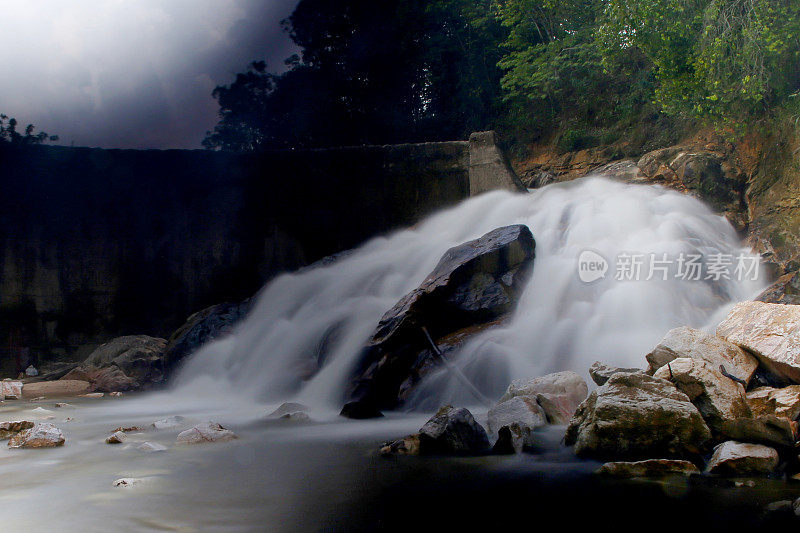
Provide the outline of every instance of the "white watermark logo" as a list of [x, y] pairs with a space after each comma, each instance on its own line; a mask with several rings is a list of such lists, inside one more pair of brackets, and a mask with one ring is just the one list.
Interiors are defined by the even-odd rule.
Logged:
[[[624, 252], [617, 255], [614, 270], [614, 279], [618, 281], [640, 281], [677, 279], [687, 281], [758, 280], [760, 263], [758, 256], [742, 253], [737, 255], [716, 253], [706, 255], [687, 253], [681, 253], [673, 257], [665, 253], [634, 253]], [[578, 259], [578, 274], [581, 281], [588, 283], [604, 278], [609, 268], [609, 263], [602, 255], [590, 250], [583, 250]]]
[[584, 250], [580, 255], [578, 261], [578, 274], [581, 281], [586, 283], [590, 283], [604, 277], [609, 268], [608, 262], [602, 255], [590, 250]]

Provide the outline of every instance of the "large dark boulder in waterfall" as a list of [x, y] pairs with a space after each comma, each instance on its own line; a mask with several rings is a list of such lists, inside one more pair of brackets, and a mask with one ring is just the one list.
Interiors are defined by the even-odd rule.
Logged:
[[654, 458], [668, 458], [697, 459], [706, 451], [711, 439], [711, 433], [697, 408], [691, 402], [686, 394], [677, 390], [671, 382], [642, 373], [616, 373], [602, 386], [593, 391], [577, 410], [566, 432], [565, 443], [574, 446], [576, 455], [604, 460], [638, 460]]
[[751, 301], [737, 303], [717, 328], [717, 335], [755, 355], [763, 366], [774, 375], [792, 383], [800, 383], [800, 306], [775, 304]]
[[398, 403], [401, 385], [416, 382], [418, 377], [413, 375], [416, 369], [430, 367], [430, 361], [437, 358], [424, 332], [424, 327], [436, 344], [457, 332], [477, 332], [506, 315], [513, 309], [523, 289], [533, 264], [535, 245], [530, 229], [524, 225], [513, 225], [496, 229], [479, 238], [448, 250], [422, 284], [399, 300], [382, 318], [375, 332], [365, 348], [352, 392], [354, 402], [368, 405], [362, 410], [367, 412], [392, 407]]
[[190, 316], [185, 323], [172, 334], [167, 342], [164, 357], [166, 369], [169, 370], [173, 368], [188, 355], [199, 349], [202, 345], [230, 332], [233, 327], [248, 313], [251, 307], [252, 299], [239, 303], [223, 303], [206, 308]]

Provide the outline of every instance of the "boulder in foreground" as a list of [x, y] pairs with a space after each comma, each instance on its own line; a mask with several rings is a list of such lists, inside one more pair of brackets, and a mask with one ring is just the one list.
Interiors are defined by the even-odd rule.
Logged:
[[757, 444], [743, 443], [735, 441], [726, 441], [715, 448], [714, 452], [705, 470], [710, 473], [728, 476], [761, 475], [772, 473], [779, 465], [779, 456], [775, 449]]
[[580, 403], [586, 399], [588, 392], [588, 387], [584, 379], [575, 372], [565, 371], [550, 374], [528, 380], [514, 380], [500, 400], [501, 403], [516, 397], [527, 397], [535, 399], [543, 409], [547, 417], [548, 423], [557, 425], [568, 424]]
[[598, 474], [611, 477], [627, 478], [648, 477], [663, 477], [677, 475], [686, 475], [699, 474], [700, 472], [696, 465], [691, 462], [683, 460], [657, 459], [650, 459], [636, 462], [613, 462], [605, 463], [597, 472]]
[[717, 328], [717, 335], [753, 353], [770, 372], [791, 382], [800, 383], [800, 306], [766, 303], [754, 301], [745, 301], [735, 305], [728, 315]]
[[655, 377], [673, 382], [678, 390], [685, 393], [697, 408], [711, 429], [718, 432], [725, 421], [741, 418], [751, 417], [752, 413], [744, 394], [744, 389], [740, 383], [734, 381], [723, 375], [701, 359], [678, 358], [665, 365], [654, 374]]
[[176, 443], [179, 444], [187, 444], [187, 445], [230, 441], [239, 438], [236, 434], [217, 423], [209, 421], [209, 422], [202, 423], [180, 433], [177, 438]]
[[476, 422], [470, 411], [464, 408], [455, 408], [448, 405], [441, 408], [420, 430], [418, 434], [409, 436], [382, 447], [380, 451], [381, 455], [457, 455], [461, 456], [480, 455], [487, 453], [490, 445], [488, 437], [483, 427]]
[[712, 368], [719, 372], [722, 365], [729, 374], [748, 383], [757, 369], [758, 363], [757, 359], [734, 344], [714, 335], [689, 327], [680, 327], [669, 331], [659, 344], [646, 356], [649, 366], [649, 373], [652, 374], [668, 363], [679, 358], [686, 358], [703, 360]]
[[750, 391], [745, 395], [752, 410], [756, 415], [774, 415], [787, 418], [790, 420], [796, 420], [800, 415], [800, 385], [793, 385], [783, 388], [759, 387]]
[[65, 438], [62, 432], [57, 427], [50, 423], [37, 423], [31, 428], [23, 431], [12, 436], [7, 445], [12, 448], [45, 448], [62, 446], [65, 442]]
[[683, 392], [678, 391], [671, 382], [641, 373], [617, 373], [610, 378], [606, 384], [592, 392], [586, 400], [580, 405], [567, 430], [565, 441], [568, 445], [575, 444], [575, 454], [580, 456], [614, 460], [638, 460], [652, 458], [695, 458], [706, 449], [711, 437], [710, 430], [697, 409]]
[[624, 368], [611, 366], [600, 362], [601, 361], [596, 361], [589, 369], [589, 373], [592, 380], [599, 386], [604, 385], [612, 375], [621, 372], [628, 373], [639, 372], [643, 372], [643, 370], [638, 368]]
[[536, 445], [533, 436], [534, 429], [547, 425], [547, 418], [545, 412], [535, 399], [528, 396], [518, 396], [500, 403], [488, 411], [488, 426], [490, 435], [496, 442], [496, 452], [501, 453], [519, 453], [527, 448], [532, 448]]

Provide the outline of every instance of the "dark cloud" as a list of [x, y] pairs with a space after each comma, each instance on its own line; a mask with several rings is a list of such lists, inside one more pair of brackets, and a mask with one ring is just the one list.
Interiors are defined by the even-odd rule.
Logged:
[[4, 7], [4, 19], [9, 23], [0, 34], [0, 62], [5, 68], [0, 80], [0, 110], [62, 137], [59, 143], [86, 146], [146, 148], [197, 148], [207, 131], [216, 123], [217, 106], [210, 95], [215, 85], [228, 83], [254, 59], [265, 59], [274, 70], [282, 70], [284, 59], [296, 52], [279, 23], [290, 14], [298, 0], [70, 0], [37, 0]]

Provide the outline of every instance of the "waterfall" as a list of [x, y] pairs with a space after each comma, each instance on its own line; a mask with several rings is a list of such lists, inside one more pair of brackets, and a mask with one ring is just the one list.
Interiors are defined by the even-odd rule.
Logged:
[[[499, 191], [472, 198], [427, 218], [414, 227], [369, 241], [332, 265], [280, 276], [265, 285], [248, 317], [226, 338], [203, 347], [187, 361], [174, 382], [177, 392], [236, 395], [259, 402], [295, 399], [311, 405], [339, 408], [359, 355], [384, 312], [423, 281], [446, 250], [504, 225], [526, 223], [537, 241], [533, 273], [510, 320], [503, 327], [482, 332], [451, 357], [454, 363], [489, 397], [498, 397], [511, 380], [572, 369], [584, 375], [594, 360], [625, 366], [644, 366], [644, 356], [670, 328], [685, 325], [704, 327], [734, 302], [750, 298], [764, 285], [763, 276], [736, 276], [731, 265], [728, 278], [684, 280], [674, 270], [681, 257], [697, 254], [706, 268], [715, 257], [758, 259], [743, 248], [732, 226], [697, 199], [657, 186], [625, 184], [595, 176], [567, 183], [551, 185], [525, 195]], [[409, 406], [428, 410], [446, 401], [469, 403], [474, 401], [453, 374], [442, 370], [430, 374], [419, 386]], [[638, 279], [619, 279], [631, 274], [616, 270], [623, 257], [661, 258], [661, 265], [670, 263], [670, 273], [651, 275], [645, 262]], [[588, 283], [579, 279], [579, 257], [584, 254], [609, 263], [604, 277]]]

